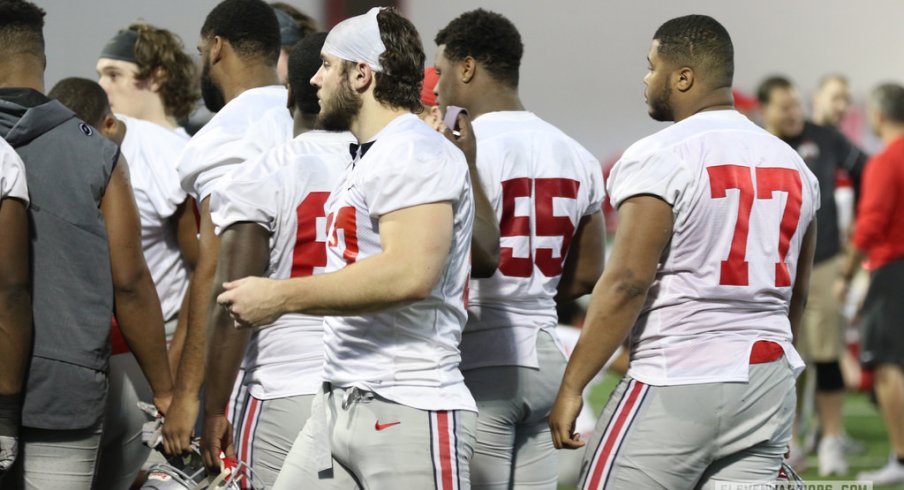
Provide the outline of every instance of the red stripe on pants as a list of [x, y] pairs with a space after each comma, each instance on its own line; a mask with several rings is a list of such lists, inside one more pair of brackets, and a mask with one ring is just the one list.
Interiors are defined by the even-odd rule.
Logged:
[[451, 463], [452, 454], [449, 433], [449, 413], [446, 411], [436, 411], [437, 423], [437, 429], [439, 436], [439, 452], [441, 467], [441, 482], [442, 486], [441, 490], [453, 490], [453, 477]]
[[599, 488], [603, 475], [603, 471], [622, 430], [628, 416], [633, 409], [636, 403], [640, 393], [644, 387], [642, 383], [636, 382], [629, 393], [625, 404], [620, 408], [620, 412], [616, 414], [616, 420], [606, 440], [602, 441], [603, 449], [597, 461], [589, 485], [584, 488], [594, 489]]

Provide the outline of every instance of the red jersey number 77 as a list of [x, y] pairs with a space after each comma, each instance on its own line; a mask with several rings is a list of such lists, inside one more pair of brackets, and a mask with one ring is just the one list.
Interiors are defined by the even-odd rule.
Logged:
[[[727, 189], [739, 189], [738, 215], [728, 258], [721, 262], [720, 285], [739, 286], [747, 286], [749, 265], [746, 259], [747, 240], [751, 215], [756, 210], [753, 199], [766, 200], [777, 198], [776, 193], [781, 192], [787, 193], [787, 200], [780, 225], [778, 255], [775, 265], [775, 287], [791, 287], [791, 275], [786, 261], [791, 239], [798, 228], [802, 199], [802, 187], [800, 173], [795, 169], [775, 167], [760, 167], [753, 169], [749, 167], [737, 165], [720, 165], [707, 168], [710, 180], [711, 194], [712, 199], [727, 198]], [[754, 190], [753, 173], [756, 178], [756, 189]]]

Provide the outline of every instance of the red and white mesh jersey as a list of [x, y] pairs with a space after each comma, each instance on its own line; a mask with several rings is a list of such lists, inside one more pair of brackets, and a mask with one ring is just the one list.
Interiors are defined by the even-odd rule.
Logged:
[[[470, 186], [467, 162], [459, 149], [411, 113], [394, 119], [378, 133], [364, 156], [348, 165], [344, 175], [327, 202], [329, 243], [329, 270], [338, 270], [381, 253], [379, 222], [381, 216], [405, 208], [439, 202], [450, 202], [453, 213], [453, 229], [451, 246], [439, 280], [427, 298], [409, 305], [372, 314], [325, 318], [324, 346], [325, 350], [324, 379], [339, 387], [355, 387], [374, 392], [391, 401], [422, 410], [477, 410], [459, 369], [460, 358], [459, 345], [466, 317], [464, 298], [470, 267], [470, 243], [473, 224], [473, 198]], [[372, 284], [374, 288], [393, 287], [389, 284]]]
[[500, 264], [492, 278], [471, 280], [469, 298], [469, 318], [462, 343], [463, 369], [491, 366], [513, 365], [537, 367], [536, 337], [540, 329], [547, 329], [554, 338], [557, 319], [554, 299], [567, 254], [578, 225], [583, 217], [600, 211], [605, 192], [600, 164], [586, 149], [555, 127], [528, 111], [508, 111], [484, 114], [472, 121], [477, 143], [477, 164], [480, 181], [495, 211], [500, 227]]
[[[312, 130], [246, 164], [236, 167], [215, 186], [211, 195], [211, 217], [218, 235], [231, 225], [242, 222], [257, 223], [270, 233], [270, 257], [267, 277], [278, 279], [309, 276], [325, 272], [327, 266], [325, 202], [349, 161], [349, 144], [355, 140], [350, 133], [334, 133]], [[249, 391], [257, 399], [267, 399], [316, 393], [322, 384], [323, 344], [323, 317], [287, 313], [272, 324], [254, 330], [243, 362]]]
[[29, 201], [25, 169], [23, 162], [13, 147], [4, 140], [0, 138], [0, 199], [9, 198], [18, 198], [28, 203]]
[[818, 182], [796, 151], [734, 110], [698, 113], [632, 145], [613, 168], [608, 181], [609, 196], [615, 207], [635, 195], [654, 195], [673, 206], [674, 226], [671, 242], [663, 254], [655, 280], [631, 336], [632, 351], [629, 375], [649, 385], [663, 385], [747, 381], [750, 350], [754, 342], [761, 339], [779, 342], [796, 373], [804, 366], [793, 346], [788, 313], [802, 239], [819, 206]]

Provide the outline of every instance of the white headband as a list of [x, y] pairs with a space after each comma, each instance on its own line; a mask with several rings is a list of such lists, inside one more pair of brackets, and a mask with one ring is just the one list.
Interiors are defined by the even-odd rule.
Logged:
[[374, 7], [365, 14], [349, 18], [341, 22], [331, 29], [321, 51], [344, 60], [367, 63], [373, 71], [380, 73], [383, 69], [378, 57], [386, 50], [381, 38], [377, 17], [382, 8]]

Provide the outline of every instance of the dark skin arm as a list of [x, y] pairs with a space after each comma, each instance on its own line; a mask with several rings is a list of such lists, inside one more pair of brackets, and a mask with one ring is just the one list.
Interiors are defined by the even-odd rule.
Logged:
[[554, 405], [549, 417], [549, 423], [555, 448], [577, 449], [585, 444], [575, 432], [575, 421], [583, 403], [581, 395], [585, 387], [622, 343], [638, 318], [650, 287], [654, 281], [660, 258], [671, 237], [673, 221], [672, 206], [657, 198], [649, 196], [635, 196], [624, 201], [619, 208], [619, 225], [609, 262], [594, 290], [581, 335], [569, 361]]
[[214, 281], [215, 287], [208, 308], [208, 312], [204, 414], [204, 431], [202, 435], [202, 455], [206, 466], [214, 473], [219, 471], [219, 454], [221, 450], [228, 456], [234, 456], [231, 426], [226, 418], [225, 412], [242, 359], [252, 333], [251, 329], [235, 329], [233, 320], [225, 308], [216, 303], [215, 296], [223, 292], [222, 283], [248, 276], [265, 276], [269, 259], [269, 232], [255, 223], [238, 223], [227, 228], [221, 237], [218, 264]]
[[447, 127], [443, 132], [446, 137], [462, 150], [468, 163], [471, 187], [474, 199], [475, 213], [471, 245], [471, 277], [476, 278], [489, 278], [494, 274], [498, 266], [500, 251], [499, 227], [495, 212], [480, 182], [476, 161], [476, 143], [469, 116], [463, 112], [458, 115], [458, 123], [459, 135], [457, 136]]
[[209, 208], [209, 196], [201, 202], [200, 238], [198, 262], [189, 285], [189, 301], [188, 326], [174, 389], [173, 404], [165, 420], [163, 429], [164, 441], [164, 450], [166, 454], [183, 454], [190, 451], [190, 439], [199, 411], [199, 392], [204, 379], [204, 352], [208, 308], [211, 297], [219, 250], [219, 239], [215, 234]]
[[792, 296], [789, 309], [789, 318], [793, 339], [796, 341], [807, 300], [810, 281], [810, 275], [816, 247], [816, 235], [817, 225], [815, 217], [806, 230], [801, 247], [800, 254], [798, 260], [795, 282], [792, 291]]
[[21, 393], [25, 373], [30, 355], [33, 334], [29, 266], [29, 229], [26, 203], [18, 199], [8, 198], [0, 201], [0, 246], [0, 395], [13, 395]]
[[562, 276], [557, 291], [556, 301], [570, 301], [590, 293], [602, 274], [605, 260], [605, 223], [601, 210], [581, 219], [564, 263]]
[[[195, 200], [189, 197], [179, 206], [171, 219], [171, 224], [175, 227], [177, 240], [181, 255], [189, 270], [189, 282], [198, 259], [198, 251], [197, 224], [194, 213]], [[189, 295], [187, 289], [179, 311], [176, 329], [173, 335], [168, 352], [170, 366], [173, 373], [177, 372], [187, 331], [189, 304]]]
[[140, 236], [140, 220], [129, 180], [128, 165], [121, 156], [114, 169], [101, 202], [100, 208], [104, 218], [109, 244], [114, 296], [114, 311], [125, 341], [138, 362], [153, 391], [155, 404], [162, 413], [167, 412], [173, 393], [172, 377], [167, 360], [162, 312], [157, 294], [143, 254]]

